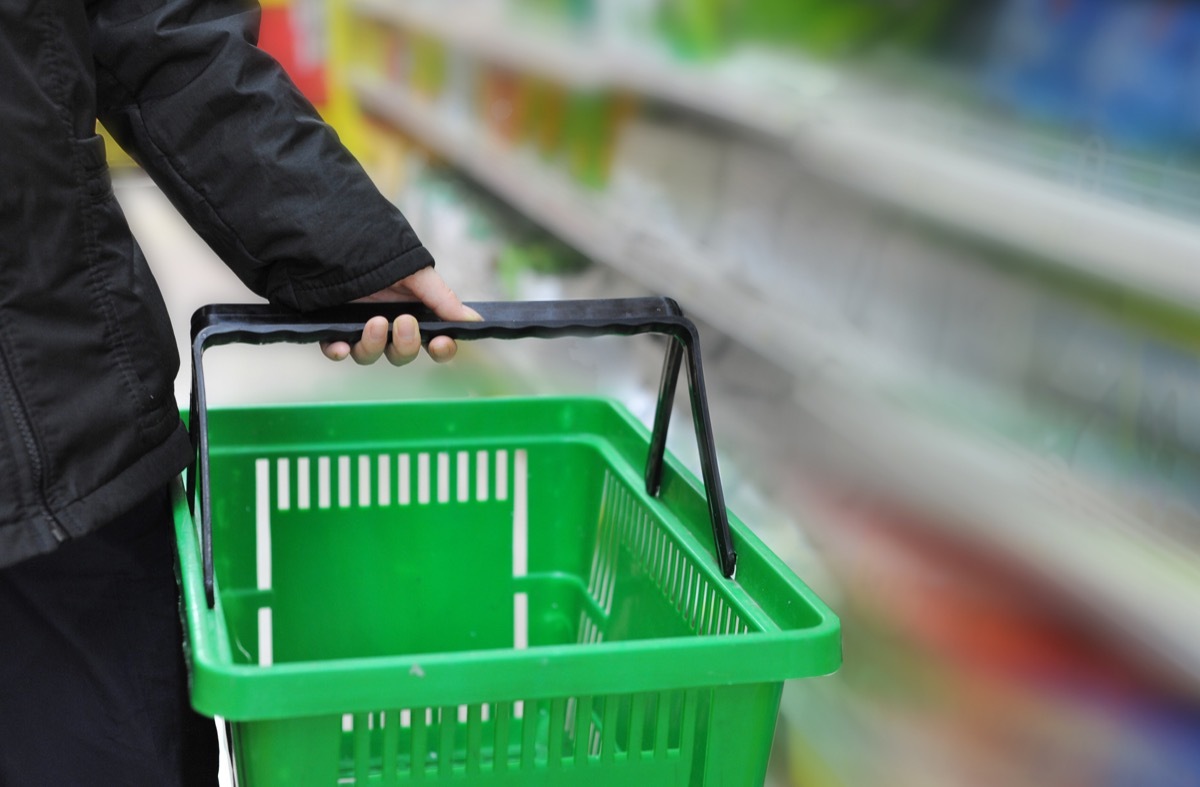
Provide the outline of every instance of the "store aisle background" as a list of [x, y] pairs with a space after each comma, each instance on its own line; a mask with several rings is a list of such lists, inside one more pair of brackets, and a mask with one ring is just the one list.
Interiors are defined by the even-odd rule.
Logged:
[[[1200, 275], [1200, 90], [1200, 2], [872, 0], [603, 0], [271, 0], [263, 38], [412, 221], [461, 295], [472, 300], [672, 294], [701, 325], [730, 503], [844, 618], [846, 665], [837, 676], [787, 685], [772, 772], [781, 785], [827, 786], [1200, 785], [1200, 486]], [[217, 351], [212, 358], [216, 402], [438, 395], [479, 390], [468, 368], [499, 368], [513, 391], [584, 390], [613, 394], [644, 418], [652, 404], [658, 347], [601, 342], [528, 353], [492, 344], [468, 347], [452, 369], [331, 368], [312, 347]], [[248, 297], [239, 283], [193, 240], [155, 190], [129, 176], [119, 190], [182, 333], [194, 306]], [[672, 449], [692, 463], [691, 449], [678, 428]]]

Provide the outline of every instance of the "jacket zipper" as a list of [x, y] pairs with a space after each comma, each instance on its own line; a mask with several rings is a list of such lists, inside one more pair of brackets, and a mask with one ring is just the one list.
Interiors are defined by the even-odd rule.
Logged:
[[12, 412], [16, 415], [17, 425], [23, 439], [30, 464], [30, 470], [40, 508], [49, 525], [50, 533], [58, 544], [62, 544], [69, 539], [69, 535], [53, 513], [46, 498], [44, 483], [44, 466], [40, 449], [35, 439], [28, 415], [16, 389], [12, 376], [10, 363], [6, 352], [0, 346], [0, 360], [4, 368], [4, 381], [8, 397], [12, 404]]

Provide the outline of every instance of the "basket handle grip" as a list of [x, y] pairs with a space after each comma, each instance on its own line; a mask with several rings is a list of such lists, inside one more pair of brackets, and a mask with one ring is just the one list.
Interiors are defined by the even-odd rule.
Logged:
[[206, 597], [210, 609], [215, 603], [211, 521], [207, 409], [202, 359], [205, 348], [236, 343], [259, 345], [282, 342], [357, 341], [367, 320], [378, 315], [393, 320], [403, 314], [416, 316], [423, 337], [446, 336], [457, 340], [619, 336], [661, 334], [672, 338], [665, 355], [645, 473], [646, 492], [657, 497], [660, 490], [668, 425], [680, 368], [686, 359], [689, 385], [689, 394], [718, 563], [725, 577], [734, 577], [736, 558], [720, 478], [702, 368], [697, 329], [672, 298], [653, 297], [624, 299], [469, 303], [484, 318], [483, 322], [444, 321], [418, 302], [351, 304], [317, 312], [301, 313], [267, 304], [215, 305], [200, 308], [192, 317], [192, 383], [189, 426], [195, 461], [187, 476], [187, 495], [194, 514], [199, 494], [201, 546]]

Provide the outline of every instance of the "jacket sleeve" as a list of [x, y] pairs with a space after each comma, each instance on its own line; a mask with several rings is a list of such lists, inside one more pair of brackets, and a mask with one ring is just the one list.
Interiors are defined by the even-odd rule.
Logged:
[[404, 217], [381, 195], [357, 163], [273, 59], [257, 47], [258, 5], [238, 0], [95, 0], [89, 6], [99, 117], [116, 139], [146, 170], [190, 224], [252, 290], [274, 302], [300, 309], [320, 308], [370, 294], [434, 262]]

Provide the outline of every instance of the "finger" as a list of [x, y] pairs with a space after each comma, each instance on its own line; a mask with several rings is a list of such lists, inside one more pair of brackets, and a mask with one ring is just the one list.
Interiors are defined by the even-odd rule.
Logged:
[[436, 271], [431, 267], [427, 267], [402, 280], [410, 292], [435, 313], [440, 318], [451, 321], [482, 321], [482, 316], [469, 307], [464, 305]]
[[350, 345], [345, 342], [320, 342], [321, 348], [323, 354], [330, 360], [337, 362], [343, 361], [350, 355], [351, 349]]
[[457, 343], [449, 337], [443, 336], [437, 336], [430, 341], [428, 347], [428, 353], [433, 360], [438, 363], [444, 363], [450, 361], [455, 357], [457, 350]]
[[396, 366], [403, 366], [413, 361], [419, 353], [421, 345], [418, 323], [415, 317], [411, 315], [402, 315], [394, 321], [392, 328], [392, 341], [385, 350], [389, 362]]
[[388, 324], [386, 319], [382, 317], [374, 317], [369, 320], [364, 327], [362, 337], [353, 347], [349, 353], [360, 366], [375, 363], [383, 353], [387, 342]]

